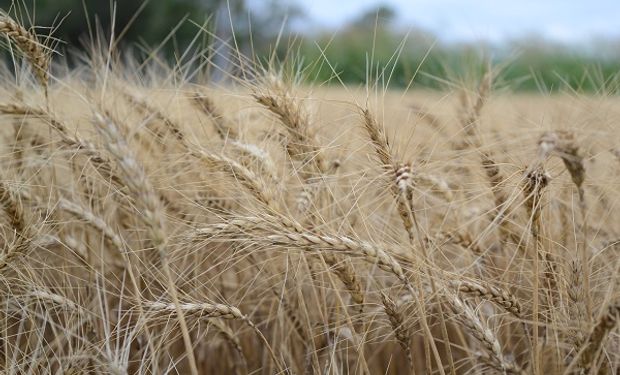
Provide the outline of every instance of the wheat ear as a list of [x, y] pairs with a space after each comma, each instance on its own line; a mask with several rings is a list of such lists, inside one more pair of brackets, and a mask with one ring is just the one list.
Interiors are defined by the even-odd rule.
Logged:
[[49, 72], [48, 72], [50, 61], [49, 53], [47, 53], [42, 45], [34, 34], [30, 32], [6, 14], [0, 12], [0, 33], [4, 34], [17, 45], [17, 46], [26, 57], [32, 66], [35, 76], [47, 94], [47, 90], [49, 82]]
[[354, 256], [362, 256], [367, 262], [378, 265], [381, 269], [393, 274], [406, 285], [414, 295], [415, 293], [400, 264], [382, 248], [365, 241], [358, 240], [348, 236], [332, 234], [328, 235], [314, 233], [306, 230], [298, 223], [289, 219], [272, 216], [252, 217], [237, 218], [224, 223], [212, 224], [192, 231], [185, 235], [190, 241], [235, 235], [241, 232], [246, 240], [266, 242], [273, 244], [305, 249], [303, 250], [322, 252], [324, 249], [348, 254]]
[[401, 347], [406, 354], [410, 369], [411, 374], [415, 374], [415, 367], [413, 357], [411, 351], [411, 342], [412, 338], [410, 330], [405, 324], [405, 318], [403, 312], [387, 294], [382, 292], [381, 295], [381, 300], [384, 307], [384, 310], [389, 320], [395, 335]]
[[69, 213], [85, 222], [102, 233], [110, 244], [112, 244], [121, 255], [126, 255], [126, 249], [120, 236], [101, 218], [97, 216], [87, 208], [61, 197], [58, 202], [58, 208], [61, 210]]
[[575, 257], [570, 263], [568, 283], [566, 290], [568, 298], [568, 313], [572, 323], [576, 324], [576, 328], [571, 330], [572, 331], [569, 337], [574, 349], [578, 351], [581, 347], [585, 339], [583, 327], [586, 321], [586, 312], [583, 303], [583, 271], [579, 257]]
[[107, 179], [111, 180], [118, 189], [123, 189], [125, 185], [120, 177], [114, 172], [110, 162], [107, 157], [103, 155], [97, 147], [89, 141], [80, 137], [78, 134], [71, 134], [63, 122], [52, 113], [49, 110], [24, 104], [6, 103], [0, 103], [0, 113], [8, 115], [23, 116], [30, 116], [47, 121], [59, 136], [62, 143], [66, 148], [79, 152], [87, 156], [90, 163]]
[[247, 168], [236, 161], [224, 156], [205, 151], [197, 151], [195, 155], [210, 164], [225, 172], [238, 181], [249, 193], [266, 206], [273, 208], [277, 207], [277, 203], [272, 193], [264, 182], [262, 178]]
[[237, 140], [239, 136], [238, 132], [232, 127], [227, 124], [223, 115], [218, 110], [212, 100], [206, 95], [199, 93], [194, 93], [190, 98], [192, 105], [200, 111], [210, 117], [214, 124], [217, 133], [222, 140]]
[[34, 235], [31, 231], [27, 222], [20, 197], [11, 190], [6, 184], [6, 182], [2, 176], [0, 176], [0, 204], [5, 214], [8, 218], [15, 235], [15, 244], [7, 245], [0, 255], [0, 271], [7, 267], [14, 259], [25, 254], [32, 248]]
[[493, 364], [503, 371], [513, 373], [522, 373], [522, 370], [514, 363], [505, 358], [502, 352], [501, 346], [497, 337], [485, 323], [478, 317], [473, 309], [465, 302], [460, 299], [457, 295], [451, 294], [447, 294], [450, 307], [456, 319], [468, 329], [471, 334], [477, 341], [481, 343], [492, 360]]
[[551, 254], [548, 252], [542, 252], [540, 234], [542, 207], [542, 195], [545, 188], [550, 183], [550, 177], [541, 165], [536, 168], [527, 172], [523, 183], [524, 187], [525, 204], [531, 223], [530, 229], [535, 242], [536, 256], [542, 259], [545, 265], [544, 275], [547, 282], [547, 287], [550, 292], [554, 290], [557, 284], [556, 277], [556, 271]]
[[[122, 93], [132, 105], [145, 115], [150, 116], [163, 123], [169, 132], [173, 134], [177, 141], [182, 145], [184, 149], [188, 149], [188, 146], [185, 135], [180, 124], [177, 123], [158, 109], [153, 106], [145, 99], [122, 89]], [[166, 142], [164, 135], [161, 132], [157, 131], [155, 133], [162, 143]]]
[[247, 373], [247, 362], [240, 340], [235, 335], [231, 328], [224, 322], [217, 319], [210, 320], [210, 322], [220, 333], [229, 344], [231, 346], [232, 346], [237, 353], [239, 358], [240, 366]]
[[520, 303], [516, 297], [508, 291], [492, 285], [479, 283], [463, 279], [458, 281], [453, 281], [452, 284], [456, 289], [462, 293], [482, 298], [492, 302], [517, 318], [522, 319], [522, 308]]
[[252, 95], [257, 102], [262, 105], [270, 112], [279, 119], [286, 132], [286, 151], [290, 158], [298, 164], [295, 172], [303, 183], [301, 195], [297, 200], [297, 211], [304, 216], [317, 201], [317, 196], [321, 193], [320, 184], [322, 177], [329, 172], [329, 167], [324, 158], [321, 147], [315, 138], [310, 117], [306, 111], [302, 101], [294, 95], [291, 88], [287, 87], [280, 78], [274, 75], [267, 74], [263, 79], [265, 89], [255, 89]]
[[276, 166], [270, 154], [264, 149], [254, 144], [246, 143], [234, 140], [232, 140], [226, 143], [226, 147], [231, 147], [240, 163], [249, 169], [253, 167], [258, 170], [259, 173], [268, 177], [271, 183], [275, 185], [279, 185], [279, 179]]
[[362, 122], [368, 136], [383, 170], [393, 175], [395, 180], [390, 185], [390, 190], [396, 199], [397, 211], [411, 243], [414, 239], [414, 225], [412, 215], [408, 204], [411, 200], [413, 192], [411, 184], [412, 178], [411, 166], [405, 163], [397, 162], [392, 154], [388, 139], [382, 127], [369, 109], [360, 107], [359, 110], [362, 117]]

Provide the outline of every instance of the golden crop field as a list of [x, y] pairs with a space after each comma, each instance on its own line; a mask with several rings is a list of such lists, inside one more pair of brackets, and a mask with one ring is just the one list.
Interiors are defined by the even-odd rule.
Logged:
[[620, 199], [620, 98], [601, 94], [512, 94], [494, 85], [492, 68], [471, 84], [456, 85], [447, 91], [392, 91], [370, 87], [310, 86], [297, 83], [276, 66], [252, 69], [250, 77], [217, 87], [186, 80], [180, 71], [158, 67], [141, 76], [119, 58], [103, 53], [70, 70], [59, 63], [50, 75], [50, 56], [33, 34], [3, 15], [0, 28], [25, 59], [17, 73], [2, 70], [1, 136], [0, 370], [7, 374], [495, 374], [617, 374], [620, 367]]

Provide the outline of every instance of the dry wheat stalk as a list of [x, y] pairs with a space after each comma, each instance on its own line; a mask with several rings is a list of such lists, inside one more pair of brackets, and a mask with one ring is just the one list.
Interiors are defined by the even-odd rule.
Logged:
[[481, 155], [481, 163], [489, 182], [494, 199], [495, 207], [494, 206], [495, 218], [492, 220], [498, 224], [502, 243], [510, 236], [510, 230], [505, 215], [507, 207], [508, 197], [502, 188], [502, 184], [505, 180], [505, 178], [501, 172], [499, 166], [492, 158], [491, 152], [483, 152]]
[[[462, 97], [462, 103], [464, 108], [463, 112], [464, 116], [461, 121], [461, 124], [470, 143], [474, 146], [479, 146], [480, 141], [479, 139], [478, 123], [482, 109], [486, 103], [492, 87], [494, 72], [489, 68], [482, 78], [478, 86], [476, 99], [473, 105], [469, 105], [469, 98], [466, 97]], [[471, 138], [475, 138], [472, 141]]]
[[399, 263], [384, 250], [369, 243], [364, 241], [360, 241], [347, 236], [333, 235], [324, 235], [307, 232], [298, 233], [294, 232], [280, 232], [280, 233], [265, 235], [265, 239], [275, 244], [296, 247], [306, 247], [309, 249], [318, 251], [325, 250], [330, 250], [341, 251], [354, 256], [362, 255], [365, 260], [373, 264], [377, 264], [380, 268], [395, 275], [404, 283], [410, 287], [409, 281]]
[[73, 301], [65, 296], [45, 290], [41, 289], [37, 289], [28, 293], [28, 297], [32, 297], [38, 300], [47, 301], [51, 302], [59, 306], [63, 307], [72, 311], [78, 312], [83, 314], [87, 314], [84, 308], [79, 304]]
[[587, 315], [592, 317], [592, 302], [590, 292], [590, 259], [588, 247], [588, 239], [587, 208], [583, 184], [585, 180], [585, 168], [583, 159], [573, 133], [566, 131], [557, 131], [553, 132], [546, 132], [540, 138], [538, 144], [538, 149], [539, 159], [543, 160], [551, 155], [556, 155], [561, 158], [572, 179], [574, 185], [577, 187], [579, 195], [579, 203], [582, 219], [582, 244], [580, 244], [581, 261], [584, 277], [584, 295], [586, 303]]
[[27, 222], [24, 210], [21, 194], [16, 194], [6, 183], [3, 177], [0, 174], [0, 204], [5, 214], [8, 218], [9, 224], [13, 230], [14, 234], [14, 241], [11, 243], [4, 239], [4, 248], [0, 256], [0, 271], [4, 269], [11, 264], [13, 260], [28, 253], [34, 247], [41, 246], [34, 242], [36, 235], [32, 229], [32, 223]]
[[374, 116], [368, 108], [359, 108], [363, 121], [364, 128], [366, 131], [381, 165], [386, 171], [391, 172], [397, 164], [394, 160], [391, 151], [388, 139], [383, 129]]
[[[342, 259], [333, 254], [326, 252], [320, 252], [320, 255], [329, 267], [345, 286], [353, 301], [357, 306], [358, 313], [363, 312], [364, 295], [362, 285], [355, 271], [355, 268], [349, 263], [347, 259]], [[242, 219], [237, 218], [224, 223], [210, 225], [210, 227], [200, 228], [185, 237], [191, 241], [195, 241], [200, 238], [210, 238], [214, 236], [219, 236], [234, 235], [240, 232], [246, 233], [261, 226], [263, 229], [270, 228], [273, 223], [257, 217], [246, 217]], [[278, 218], [277, 224], [288, 230], [298, 233], [304, 233], [305, 231], [299, 224], [284, 218]], [[308, 251], [313, 251], [309, 247]], [[302, 333], [302, 337], [307, 336]]]
[[252, 328], [268, 350], [274, 363], [278, 366], [280, 371], [283, 371], [281, 364], [268, 342], [262, 333], [254, 323], [236, 307], [228, 304], [210, 303], [192, 303], [188, 302], [180, 303], [170, 303], [158, 301], [143, 301], [142, 305], [148, 309], [153, 314], [152, 319], [166, 321], [170, 320], [170, 316], [177, 315], [181, 310], [184, 315], [198, 319], [210, 318], [233, 319], [242, 321]]
[[279, 81], [268, 87], [268, 92], [254, 92], [252, 95], [257, 102], [265, 107], [278, 118], [287, 131], [288, 135], [286, 147], [288, 153], [292, 160], [299, 162], [301, 166], [298, 172], [304, 181], [318, 174], [324, 174], [327, 170], [327, 166], [322, 156], [320, 147], [317, 145], [312, 134], [309, 117], [305, 112], [302, 103]]
[[539, 147], [539, 156], [542, 159], [554, 154], [560, 157], [571, 176], [572, 181], [580, 190], [580, 195], [585, 176], [585, 166], [573, 133], [566, 131], [545, 132], [540, 138], [538, 143]]
[[[426, 247], [415, 214], [413, 195], [413, 178], [410, 164], [397, 161], [391, 150], [386, 133], [375, 117], [368, 108], [363, 108], [358, 106], [364, 127], [374, 149], [381, 166], [385, 171], [394, 175], [393, 183], [390, 183], [390, 190], [396, 200], [398, 214], [408, 235], [410, 244], [413, 245], [414, 239], [414, 224], [418, 235], [419, 244], [425, 261], [430, 261]], [[446, 324], [443, 314], [443, 306], [438, 304], [442, 335], [446, 351], [448, 355], [449, 365], [452, 375], [455, 375], [455, 367], [451, 352]], [[425, 347], [427, 367], [430, 362], [429, 346], [433, 353], [436, 360], [441, 361], [434, 341], [429, 342], [425, 336]], [[416, 281], [421, 297], [417, 302], [419, 311], [425, 311], [424, 302], [424, 293], [421, 289], [422, 281], [420, 276], [416, 274]], [[428, 277], [434, 294], [437, 292], [433, 274], [429, 271]], [[430, 332], [425, 315], [422, 320], [423, 330]], [[443, 375], [444, 370], [440, 367], [440, 371]]]
[[595, 365], [601, 349], [609, 332], [615, 328], [620, 318], [620, 303], [615, 302], [609, 305], [607, 308], [603, 309], [603, 313], [589, 335], [582, 349], [575, 359], [579, 359], [580, 373], [585, 374], [590, 373], [590, 369]]
[[[381, 125], [367, 108], [362, 108], [358, 106], [367, 134], [374, 148], [382, 168], [386, 171], [394, 173], [394, 180], [390, 185], [390, 189], [396, 200], [398, 214], [408, 235], [410, 244], [413, 245], [414, 239], [414, 224], [417, 234], [421, 252], [425, 261], [431, 261], [415, 213], [413, 192], [414, 181], [411, 164], [397, 161], [390, 147], [387, 136]], [[439, 316], [442, 335], [451, 373], [455, 375], [455, 368], [443, 311], [443, 305], [439, 304]], [[421, 297], [418, 303], [418, 308], [423, 311], [424, 292], [421, 290], [422, 280], [420, 276], [416, 274], [416, 281]], [[428, 268], [428, 277], [433, 293], [437, 293], [433, 272]], [[427, 367], [430, 361], [429, 344], [426, 340], [425, 345]], [[437, 360], [440, 361], [435, 343], [431, 341], [430, 346]], [[424, 331], [430, 331], [425, 316], [422, 321]], [[443, 370], [440, 366], [440, 371], [443, 375]]]
[[9, 220], [9, 223], [13, 229], [17, 238], [26, 239], [28, 236], [26, 232], [27, 226], [23, 205], [19, 196], [12, 191], [6, 184], [4, 178], [0, 177], [0, 204]]
[[[481, 247], [479, 243], [471, 238], [470, 233], [466, 232], [459, 232], [449, 233], [441, 232], [435, 236], [435, 240], [441, 245], [445, 243], [452, 243], [470, 251], [476, 256], [481, 257], [485, 254], [485, 250]], [[427, 241], [434, 241], [430, 237]]]
[[[248, 318], [241, 313], [239, 309], [233, 306], [225, 304], [201, 303], [191, 303], [180, 303], [178, 307], [184, 312], [187, 317], [206, 318], [214, 318], [233, 319], [244, 320]], [[146, 308], [154, 315], [153, 318], [158, 319], [168, 320], [170, 315], [173, 315], [177, 313], [177, 307], [174, 303], [169, 303], [157, 301], [143, 301], [142, 304]]]
[[[494, 199], [495, 206], [493, 222], [499, 226], [499, 232], [501, 241], [503, 244], [511, 234], [505, 215], [507, 209], [508, 197], [502, 188], [502, 184], [506, 179], [501, 170], [491, 150], [486, 150], [480, 152], [480, 161], [490, 186]], [[490, 67], [479, 82], [476, 100], [473, 105], [465, 107], [464, 111], [467, 115], [463, 118], [461, 124], [464, 128], [467, 139], [471, 146], [480, 148], [482, 143], [482, 139], [479, 128], [480, 117], [482, 109], [487, 101], [491, 91], [493, 81], [494, 73]]]
[[141, 217], [151, 231], [150, 236], [150, 240], [159, 252], [165, 251], [162, 246], [166, 241], [165, 227], [163, 219], [163, 210], [161, 202], [158, 195], [145, 173], [143, 168], [134, 155], [134, 153], [125, 141], [123, 136], [119, 131], [117, 126], [108, 118], [96, 113], [95, 120], [96, 129], [105, 139], [105, 146], [115, 159], [122, 173], [123, 181], [135, 194], [137, 200], [141, 203], [143, 210]]
[[549, 178], [541, 165], [535, 165], [526, 172], [524, 183], [524, 193], [528, 212], [531, 223], [530, 227], [534, 243], [534, 261], [532, 295], [533, 304], [532, 309], [534, 320], [532, 346], [534, 349], [531, 354], [535, 371], [539, 371], [540, 361], [540, 353], [538, 349], [539, 331], [539, 327], [538, 322], [540, 318], [539, 295], [539, 277], [540, 273], [539, 258], [546, 264], [544, 273], [549, 287], [555, 286], [555, 277], [552, 264], [548, 254], [543, 254], [542, 243], [540, 238], [542, 205], [541, 199], [543, 189], [548, 185]]
[[[550, 181], [550, 177], [546, 171], [540, 165], [536, 169], [528, 171], [524, 180], [524, 186], [525, 204], [531, 223], [530, 229], [535, 242], [536, 248], [540, 250], [540, 235], [542, 207], [542, 197], [543, 191]], [[556, 277], [557, 271], [551, 253], [537, 250], [536, 256], [540, 257], [545, 264], [545, 268], [544, 275], [547, 282], [547, 287], [551, 293], [555, 289], [557, 284]]]
[[410, 167], [406, 164], [400, 164], [395, 173], [395, 186], [397, 210], [409, 238], [410, 243], [413, 243], [415, 237], [414, 232], [414, 219], [413, 185]]
[[29, 237], [23, 240], [18, 240], [6, 245], [3, 253], [0, 254], [0, 273], [10, 266], [18, 258], [26, 256], [32, 251], [36, 249], [46, 250], [51, 246], [56, 244], [56, 241], [52, 241], [48, 238], [35, 235], [33, 232], [33, 237]]
[[67, 130], [63, 123], [57, 120], [55, 116], [51, 114], [48, 110], [41, 107], [34, 106], [21, 103], [0, 103], [0, 112], [4, 114], [11, 115], [30, 116], [49, 120], [51, 124], [58, 132], [62, 134], [66, 134]]

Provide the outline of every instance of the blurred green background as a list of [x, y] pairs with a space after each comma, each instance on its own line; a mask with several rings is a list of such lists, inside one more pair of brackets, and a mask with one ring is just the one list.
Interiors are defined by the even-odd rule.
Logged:
[[[550, 92], [561, 90], [614, 93], [619, 92], [620, 43], [609, 41], [594, 43], [587, 49], [531, 38], [515, 40], [499, 45], [480, 43], [440, 43], [435, 35], [423, 30], [402, 30], [394, 26], [395, 11], [386, 5], [367, 9], [337, 31], [294, 27], [305, 17], [302, 8], [283, 0], [271, 0], [249, 3], [245, 0], [152, 0], [146, 3], [142, 0], [119, 0], [113, 8], [111, 2], [104, 0], [38, 0], [35, 7], [30, 0], [0, 0], [0, 7], [28, 25], [53, 26], [53, 36], [63, 41], [56, 47], [61, 51], [84, 48], [96, 33], [109, 38], [114, 13], [114, 34], [122, 36], [118, 48], [133, 50], [138, 59], [147, 57], [155, 49], [160, 57], [176, 63], [196, 56], [191, 53], [183, 55], [189, 45], [218, 67], [220, 77], [235, 73], [235, 54], [225, 48], [235, 37], [237, 45], [243, 54], [264, 61], [273, 56], [296, 65], [307, 80], [320, 83], [364, 83], [368, 80], [393, 87], [442, 88], [458, 82], [484, 68], [482, 61], [488, 60], [503, 68], [498, 79], [499, 84], [516, 91], [523, 90]], [[36, 29], [39, 34], [49, 34], [49, 29]], [[280, 31], [282, 36], [276, 45]]]

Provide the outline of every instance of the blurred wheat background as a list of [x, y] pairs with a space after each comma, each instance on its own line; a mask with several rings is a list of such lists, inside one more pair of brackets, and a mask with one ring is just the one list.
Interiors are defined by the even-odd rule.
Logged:
[[[0, 141], [0, 370], [9, 374], [617, 374], [620, 367], [620, 221], [617, 213], [620, 193], [620, 102], [616, 93], [617, 61], [577, 60], [570, 63], [582, 72], [537, 70], [527, 60], [497, 61], [490, 55], [446, 46], [425, 49], [422, 57], [402, 44], [371, 44], [381, 36], [393, 41], [399, 32], [380, 26], [379, 15], [387, 16], [385, 7], [362, 16], [348, 32], [376, 56], [348, 63], [318, 47], [322, 35], [287, 41], [277, 21], [265, 18], [265, 44], [223, 36], [216, 18], [191, 23], [195, 36], [167, 45], [135, 47], [130, 31], [101, 17], [83, 48], [74, 44], [75, 32], [62, 42], [62, 23], [47, 22], [53, 29], [29, 27], [35, 13], [23, 3], [5, 7], [0, 22], [7, 59], [1, 68]], [[244, 3], [213, 4], [207, 15], [227, 11], [231, 23]], [[513, 75], [520, 64], [533, 72], [526, 80]], [[154, 11], [139, 4], [130, 12]], [[352, 47], [346, 38], [333, 40]]]

